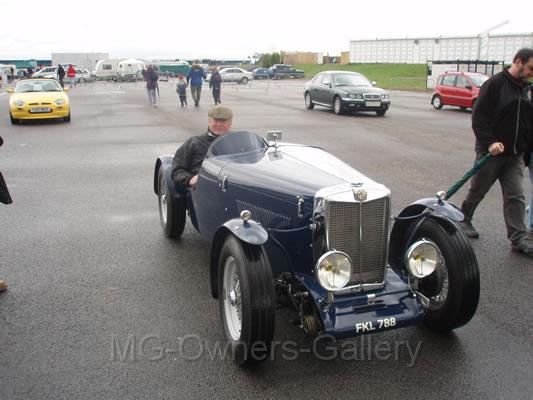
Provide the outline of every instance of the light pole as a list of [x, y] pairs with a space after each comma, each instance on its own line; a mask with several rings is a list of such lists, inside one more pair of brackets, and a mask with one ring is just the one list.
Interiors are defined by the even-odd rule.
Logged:
[[479, 39], [478, 44], [478, 60], [482, 60], [484, 58], [487, 62], [488, 60], [489, 38], [489, 32], [493, 31], [509, 23], [510, 22], [506, 20], [502, 22], [485, 30], [478, 34]]

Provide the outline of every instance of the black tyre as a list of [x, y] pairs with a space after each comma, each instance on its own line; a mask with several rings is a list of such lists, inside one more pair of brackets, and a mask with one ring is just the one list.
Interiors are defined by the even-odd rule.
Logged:
[[480, 288], [479, 269], [473, 249], [461, 229], [457, 228], [452, 234], [451, 229], [445, 229], [438, 221], [427, 217], [413, 239], [413, 242], [423, 238], [435, 244], [440, 253], [435, 271], [429, 276], [419, 281], [419, 291], [430, 300], [423, 319], [424, 324], [434, 330], [441, 332], [446, 332], [466, 324], [472, 318], [476, 311], [479, 298]]
[[386, 113], [386, 110], [378, 110], [380, 111], [376, 111], [377, 116], [383, 117]]
[[249, 79], [247, 77], [243, 77], [240, 82], [240, 83], [244, 85], [248, 83]]
[[182, 234], [185, 226], [186, 218], [186, 205], [184, 200], [175, 198], [171, 195], [166, 182], [163, 170], [163, 168], [159, 168], [158, 175], [158, 201], [160, 221], [165, 236], [171, 238], [179, 238]]
[[460, 107], [461, 111], [463, 111], [463, 112], [467, 110], [467, 107], [461, 106]]
[[341, 98], [339, 96], [335, 96], [333, 104], [333, 110], [336, 115], [340, 115], [343, 114], [343, 110]]
[[71, 120], [71, 114], [69, 110], [69, 114], [65, 117], [63, 118], [64, 122], [70, 122]]
[[275, 294], [271, 267], [265, 254], [259, 246], [254, 246], [241, 242], [231, 234], [226, 240], [221, 250], [219, 259], [218, 288], [218, 296], [223, 328], [226, 339], [231, 346], [233, 360], [240, 365], [249, 365], [266, 360], [269, 358], [275, 323]]
[[15, 125], [18, 124], [19, 124], [19, 119], [13, 118], [13, 117], [10, 113], [10, 118], [11, 124]]
[[306, 91], [305, 96], [305, 105], [307, 109], [312, 110], [314, 107], [315, 106], [313, 102], [312, 101], [311, 96], [308, 91], [307, 93]]
[[441, 96], [437, 95], [435, 95], [432, 99], [431, 104], [432, 104], [434, 108], [439, 110], [442, 109], [443, 105]]

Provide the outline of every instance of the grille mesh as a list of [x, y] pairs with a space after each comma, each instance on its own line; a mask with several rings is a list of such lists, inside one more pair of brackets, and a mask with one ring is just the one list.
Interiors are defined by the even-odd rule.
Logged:
[[381, 95], [379, 94], [371, 94], [367, 93], [363, 95], [363, 96], [365, 100], [379, 100], [381, 99]]
[[387, 259], [389, 222], [390, 222], [390, 202], [389, 197], [378, 199], [364, 203], [352, 202], [327, 202], [326, 213], [326, 223], [330, 250], [342, 251], [349, 255], [352, 261], [353, 273], [350, 279], [350, 284], [359, 284], [380, 283], [384, 281], [384, 276]]

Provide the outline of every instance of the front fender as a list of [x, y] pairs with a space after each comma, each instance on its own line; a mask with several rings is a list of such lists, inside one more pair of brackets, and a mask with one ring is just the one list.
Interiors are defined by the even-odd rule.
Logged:
[[233, 234], [240, 240], [248, 244], [262, 246], [268, 241], [268, 232], [258, 223], [252, 220], [245, 222], [240, 218], [235, 218], [228, 221], [218, 228], [213, 238], [211, 247], [210, 270], [211, 293], [213, 298], [218, 298], [218, 273], [219, 255], [222, 247], [227, 236]]
[[154, 171], [154, 176], [153, 187], [155, 194], [158, 194], [158, 177], [159, 171], [162, 167], [166, 183], [167, 183], [167, 187], [172, 197], [179, 198], [187, 198], [187, 189], [180, 184], [176, 184], [172, 178], [172, 169], [173, 155], [164, 155], [159, 157], [156, 161]]
[[463, 220], [464, 216], [460, 210], [450, 203], [446, 201], [433, 198], [425, 198], [414, 202], [403, 210], [395, 219], [394, 225], [390, 235], [389, 250], [389, 265], [400, 275], [403, 268], [403, 259], [409, 238], [415, 233], [416, 226], [419, 226], [421, 221], [426, 218], [434, 218], [447, 230], [454, 233], [457, 228], [454, 222], [459, 222]]

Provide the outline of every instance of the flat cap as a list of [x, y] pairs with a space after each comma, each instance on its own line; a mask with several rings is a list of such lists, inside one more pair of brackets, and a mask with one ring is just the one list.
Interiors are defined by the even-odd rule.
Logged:
[[217, 120], [231, 120], [233, 117], [233, 112], [227, 107], [226, 107], [218, 105], [210, 109], [208, 113], [208, 117]]

